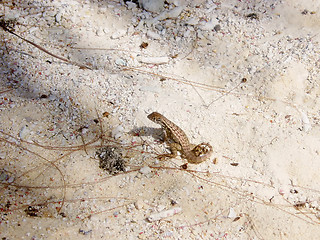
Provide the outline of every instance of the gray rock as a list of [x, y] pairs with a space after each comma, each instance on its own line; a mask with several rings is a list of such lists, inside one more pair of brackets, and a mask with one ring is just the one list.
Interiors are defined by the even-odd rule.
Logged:
[[144, 9], [151, 12], [160, 13], [164, 8], [164, 0], [139, 0], [139, 6]]

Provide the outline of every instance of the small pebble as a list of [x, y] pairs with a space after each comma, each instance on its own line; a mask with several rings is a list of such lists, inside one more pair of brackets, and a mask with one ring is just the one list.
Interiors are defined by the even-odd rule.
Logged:
[[214, 30], [217, 32], [221, 30], [221, 26], [218, 24], [214, 26]]
[[3, 181], [5, 181], [11, 177], [4, 171], [1, 171], [0, 174], [0, 179], [1, 183]]
[[303, 112], [301, 112], [301, 118], [303, 125], [303, 129], [305, 132], [309, 132], [312, 128], [311, 124], [307, 115], [308, 114], [306, 114]]
[[237, 215], [234, 209], [232, 208], [230, 208], [229, 211], [228, 218], [233, 219], [237, 217]]
[[127, 1], [126, 4], [128, 8], [129, 9], [133, 9], [137, 7], [137, 4], [133, 2], [129, 1]]
[[31, 132], [30, 131], [30, 130], [26, 124], [25, 126], [23, 126], [20, 130], [19, 135], [20, 139], [25, 140], [27, 139], [27, 136], [29, 136]]
[[126, 66], [127, 64], [125, 60], [118, 58], [117, 60], [116, 58], [115, 64], [119, 66]]
[[150, 222], [152, 222], [160, 220], [164, 218], [170, 217], [176, 214], [181, 212], [182, 210], [182, 208], [178, 207], [176, 207], [174, 208], [157, 213], [152, 214], [146, 219]]
[[140, 173], [146, 175], [151, 173], [151, 171], [150, 167], [146, 166], [144, 167], [142, 167], [139, 171]]
[[60, 23], [62, 18], [62, 16], [61, 12], [58, 12], [55, 16], [55, 21], [58, 23]]
[[[158, 31], [162, 31], [164, 28], [164, 26], [160, 24], [156, 24], [158, 25], [155, 25], [155, 27]], [[159, 34], [159, 36], [160, 36], [160, 35]]]
[[126, 35], [127, 31], [123, 29], [121, 29], [119, 30], [113, 34], [112, 33], [111, 39], [117, 39], [122, 37]]
[[105, 33], [103, 28], [99, 27], [96, 31], [96, 35], [99, 36], [103, 36]]
[[12, 176], [10, 176], [7, 182], [10, 183], [14, 182], [14, 177]]
[[199, 27], [201, 30], [205, 31], [209, 31], [214, 29], [218, 22], [217, 20], [211, 20], [213, 21], [206, 22], [204, 21], [200, 22]]
[[92, 231], [93, 230], [88, 230], [88, 231], [80, 229], [79, 228], [79, 233], [84, 234], [82, 235], [87, 235], [91, 233]]
[[158, 40], [162, 38], [161, 37], [158, 33], [156, 33], [150, 30], [148, 30], [146, 35], [149, 37], [149, 38]]
[[116, 217], [119, 215], [119, 212], [117, 211], [113, 213], [113, 216]]
[[163, 205], [158, 205], [157, 207], [157, 211], [160, 212], [164, 210], [165, 208], [165, 206]]
[[124, 129], [120, 124], [118, 127], [117, 125], [117, 127], [113, 129], [111, 134], [113, 138], [117, 140], [118, 139], [122, 136]]
[[139, 6], [148, 11], [157, 13], [161, 12], [164, 8], [164, 0], [139, 0]]
[[139, 210], [143, 209], [145, 205], [143, 201], [144, 200], [138, 199], [134, 204], [135, 208], [138, 210]]

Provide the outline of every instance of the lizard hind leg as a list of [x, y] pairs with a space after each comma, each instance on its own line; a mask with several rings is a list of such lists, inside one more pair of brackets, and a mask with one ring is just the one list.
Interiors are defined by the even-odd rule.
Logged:
[[202, 156], [206, 154], [210, 151], [212, 150], [212, 148], [210, 144], [208, 143], [200, 143], [202, 144], [195, 145], [191, 151], [193, 152], [196, 157]]

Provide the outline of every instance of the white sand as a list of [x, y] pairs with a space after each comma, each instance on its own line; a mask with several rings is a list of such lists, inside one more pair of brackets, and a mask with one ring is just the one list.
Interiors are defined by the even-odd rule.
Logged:
[[[0, 69], [2, 91], [11, 90], [0, 95], [1, 141], [0, 155], [1, 207], [0, 236], [4, 239], [320, 239], [320, 148], [319, 57], [320, 3], [311, 0], [299, 1], [248, 0], [204, 1], [170, 1], [167, 11], [174, 9], [176, 3], [181, 12], [177, 18], [160, 20], [157, 15], [116, 1], [79, 0], [29, 1], [18, 0], [11, 8], [9, 2], [0, 3], [1, 13], [7, 19], [16, 19], [15, 32], [55, 54], [93, 69], [81, 69], [75, 65], [58, 60], [8, 32], [1, 30]], [[188, 164], [188, 172], [178, 168], [185, 162], [179, 158], [160, 163], [154, 154], [166, 152], [166, 146], [155, 141], [154, 128], [160, 128], [145, 117], [153, 111], [160, 112], [185, 130], [192, 143], [210, 142], [215, 150], [212, 158], [198, 165]], [[99, 139], [101, 129], [97, 112], [106, 135], [103, 145], [111, 145], [125, 150], [128, 172], [113, 176], [101, 169], [95, 153], [101, 143]], [[132, 131], [140, 132], [141, 137], [131, 135]], [[85, 147], [72, 148], [96, 140]], [[143, 42], [148, 42], [147, 48], [139, 48]], [[247, 78], [247, 83], [241, 83], [242, 78]], [[222, 29], [214, 31], [218, 24]]]

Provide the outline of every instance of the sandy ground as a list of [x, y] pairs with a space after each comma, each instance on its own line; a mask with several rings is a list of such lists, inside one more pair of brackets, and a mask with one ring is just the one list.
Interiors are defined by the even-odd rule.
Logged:
[[[0, 108], [1, 130], [0, 166], [1, 196], [0, 206], [1, 214], [0, 235], [2, 239], [319, 239], [320, 233], [320, 128], [319, 77], [320, 57], [320, 4], [317, 0], [292, 1], [261, 0], [189, 1], [167, 1], [161, 13], [151, 13], [139, 8], [135, 4], [116, 1], [78, 0], [18, 1], [1, 1], [1, 24], [20, 36], [69, 61], [62, 61], [1, 28], [0, 66], [1, 82]], [[167, 146], [159, 141], [160, 128], [145, 117], [153, 111], [158, 111], [181, 127], [193, 143], [210, 142], [214, 149], [212, 158], [198, 165], [189, 164], [186, 171], [180, 167], [186, 162], [179, 157], [165, 161], [159, 161], [156, 156], [167, 151]], [[116, 175], [99, 168], [99, 158], [96, 152], [105, 146], [114, 148], [126, 166]]]

